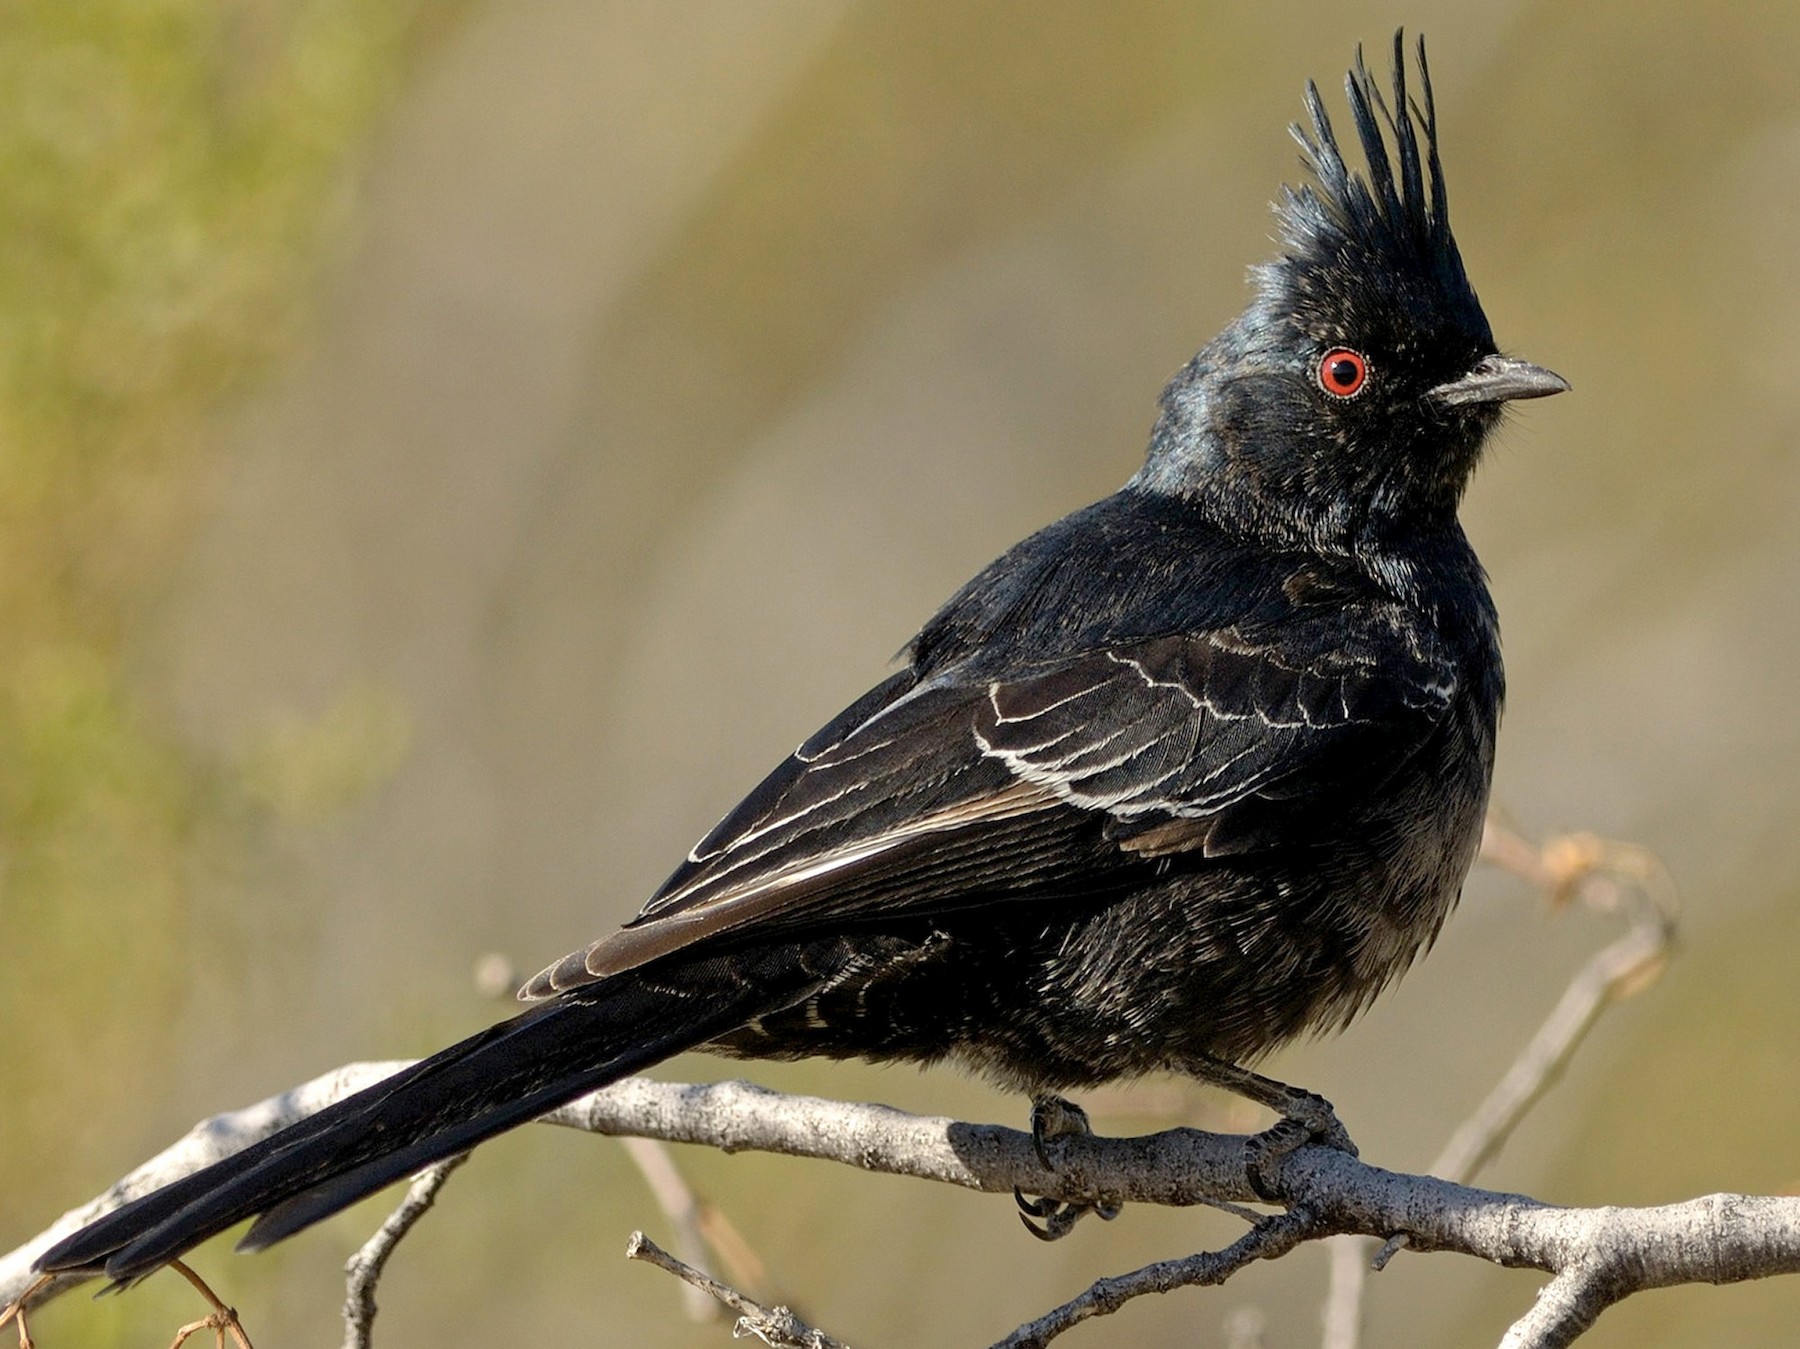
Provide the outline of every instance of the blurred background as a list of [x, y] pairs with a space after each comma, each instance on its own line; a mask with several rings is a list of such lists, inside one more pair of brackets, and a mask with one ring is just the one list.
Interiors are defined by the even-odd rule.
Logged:
[[[348, 1060], [422, 1054], [506, 1012], [471, 973], [492, 952], [526, 973], [623, 921], [698, 835], [789, 748], [864, 687], [952, 587], [1015, 538], [1114, 487], [1136, 469], [1161, 382], [1242, 305], [1245, 266], [1271, 254], [1269, 200], [1300, 171], [1285, 131], [1310, 75], [1340, 108], [1339, 78], [1359, 39], [1380, 55], [1397, 23], [1429, 33], [1456, 232], [1501, 342], [1569, 377], [1573, 395], [1515, 410], [1464, 510], [1504, 616], [1511, 690], [1495, 799], [1525, 833], [1586, 828], [1653, 848], [1686, 894], [1685, 948], [1661, 985], [1615, 1012], [1483, 1182], [1569, 1203], [1643, 1203], [1800, 1185], [1793, 1131], [1800, 1004], [1800, 725], [1792, 699], [1800, 650], [1800, 8], [1784, 3], [1342, 4], [599, 0], [19, 0], [0, 19], [0, 1249], [23, 1240], [191, 1125]], [[765, 1260], [778, 1295], [853, 1344], [985, 1344], [1106, 1274], [1229, 1239], [1225, 1220], [1138, 1208], [1047, 1248], [1022, 1235], [1008, 1201], [783, 1159], [687, 1152], [680, 1163]], [[619, 1257], [629, 1230], [668, 1228], [616, 1143], [530, 1128], [481, 1150], [382, 1283], [382, 1342], [721, 1345], [727, 1331], [684, 1321], [674, 1281]], [[1332, 1098], [1372, 1162], [1424, 1166], [1610, 928], [1484, 871], [1432, 956], [1349, 1033], [1269, 1065]], [[198, 1262], [267, 1344], [337, 1343], [342, 1261], [393, 1201], [387, 1196], [254, 1261], [209, 1247]], [[1140, 1301], [1067, 1344], [1219, 1345], [1237, 1308], [1261, 1308], [1270, 1346], [1314, 1345], [1327, 1258], [1315, 1247], [1211, 1290]], [[1372, 1284], [1370, 1345], [1493, 1344], [1542, 1278], [1406, 1253]], [[1800, 1282], [1646, 1294], [1607, 1314], [1584, 1345], [1791, 1345]], [[772, 1085], [1023, 1125], [1025, 1104], [950, 1073], [801, 1064], [747, 1070]], [[117, 1299], [65, 1298], [33, 1321], [43, 1346], [161, 1345], [197, 1304], [170, 1276]], [[1094, 1102], [1108, 1132], [1221, 1119], [1219, 1101], [1183, 1085]], [[686, 1058], [664, 1075], [722, 1077], [746, 1069]]]

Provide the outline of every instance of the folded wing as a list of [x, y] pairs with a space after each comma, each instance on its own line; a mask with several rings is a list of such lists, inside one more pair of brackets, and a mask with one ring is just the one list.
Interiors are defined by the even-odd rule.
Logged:
[[540, 973], [523, 996], [543, 997], [637, 966], [703, 941], [781, 939], [847, 923], [926, 919], [985, 904], [1035, 897], [1107, 894], [1180, 854], [1196, 860], [1292, 843], [1297, 818], [1340, 795], [1323, 790], [1354, 773], [1373, 787], [1421, 746], [1450, 706], [1456, 682], [1451, 665], [1397, 639], [1390, 650], [1346, 650], [1327, 641], [1296, 655], [1290, 627], [1280, 648], [1233, 628], [1116, 644], [1001, 679], [958, 681], [955, 671], [922, 685], [907, 671], [882, 684], [798, 749], [702, 841], [629, 926]]

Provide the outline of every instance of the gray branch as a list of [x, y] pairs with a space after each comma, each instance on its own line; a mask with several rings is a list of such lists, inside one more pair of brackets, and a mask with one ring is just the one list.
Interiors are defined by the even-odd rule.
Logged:
[[370, 1349], [374, 1320], [378, 1310], [374, 1293], [391, 1255], [401, 1241], [433, 1206], [438, 1194], [450, 1175], [467, 1160], [469, 1153], [461, 1153], [432, 1166], [414, 1177], [400, 1205], [393, 1211], [376, 1232], [346, 1263], [346, 1296], [342, 1314], [346, 1328], [343, 1349]]
[[[1276, 1199], [1305, 1218], [1267, 1228], [1259, 1243], [1303, 1225], [1302, 1239], [1351, 1232], [1384, 1239], [1403, 1234], [1414, 1250], [1457, 1252], [1511, 1267], [1533, 1267], [1554, 1276], [1535, 1308], [1508, 1332], [1507, 1349], [1539, 1349], [1569, 1343], [1606, 1305], [1639, 1290], [1690, 1282], [1724, 1283], [1800, 1271], [1800, 1197], [1713, 1196], [1657, 1208], [1565, 1209], [1524, 1196], [1482, 1190], [1434, 1178], [1389, 1172], [1325, 1147], [1305, 1146], [1264, 1171]], [[1099, 1198], [1177, 1206], [1217, 1202], [1258, 1202], [1245, 1167], [1244, 1138], [1181, 1128], [1139, 1138], [1069, 1138], [1056, 1173], [1042, 1167], [1027, 1132], [914, 1115], [887, 1107], [782, 1095], [741, 1082], [689, 1086], [630, 1078], [544, 1117], [550, 1123], [602, 1133], [812, 1158], [1009, 1196], [1015, 1188], [1077, 1202]], [[126, 1199], [198, 1169], [402, 1067], [384, 1063], [352, 1065], [255, 1106], [205, 1122], [171, 1148], [0, 1261], [0, 1301], [11, 1301], [31, 1286], [30, 1261], [59, 1236]], [[39, 1302], [78, 1281], [65, 1280], [34, 1295]]]

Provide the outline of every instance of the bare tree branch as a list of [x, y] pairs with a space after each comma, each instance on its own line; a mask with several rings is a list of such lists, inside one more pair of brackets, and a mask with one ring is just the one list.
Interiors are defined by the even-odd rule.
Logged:
[[[1536, 1268], [1561, 1277], [1551, 1286], [1570, 1307], [1591, 1307], [1597, 1288], [1608, 1302], [1641, 1289], [1690, 1282], [1724, 1283], [1800, 1270], [1800, 1198], [1717, 1195], [1659, 1208], [1561, 1209], [1521, 1196], [1479, 1190], [1435, 1178], [1391, 1173], [1329, 1148], [1308, 1145], [1274, 1162], [1261, 1175], [1277, 1199], [1307, 1216], [1273, 1230], [1304, 1229], [1301, 1239], [1342, 1231], [1383, 1238], [1403, 1232], [1416, 1250], [1455, 1251], [1507, 1266]], [[829, 1160], [873, 1171], [914, 1176], [1009, 1196], [1016, 1187], [1076, 1202], [1103, 1195], [1134, 1203], [1188, 1205], [1218, 1200], [1257, 1202], [1246, 1167], [1245, 1138], [1180, 1128], [1140, 1138], [1069, 1138], [1057, 1172], [1045, 1171], [1026, 1131], [907, 1114], [891, 1108], [786, 1096], [740, 1082], [688, 1086], [630, 1078], [554, 1113], [549, 1121], [582, 1129]], [[237, 1147], [401, 1066], [382, 1064], [349, 1067], [242, 1112], [212, 1120], [78, 1214], [94, 1214], [157, 1182], [190, 1173], [230, 1140]], [[0, 1261], [0, 1297], [15, 1298], [31, 1283], [30, 1261], [54, 1236], [47, 1232]], [[1532, 1324], [1572, 1325], [1570, 1316], [1533, 1312], [1513, 1342], [1522, 1347], [1566, 1342]], [[66, 1231], [82, 1218], [71, 1215], [52, 1231]]]

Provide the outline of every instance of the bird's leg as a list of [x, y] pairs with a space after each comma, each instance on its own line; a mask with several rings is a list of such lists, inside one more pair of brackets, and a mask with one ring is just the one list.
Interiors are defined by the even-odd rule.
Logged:
[[[1024, 1227], [1040, 1240], [1053, 1241], [1065, 1236], [1085, 1214], [1091, 1212], [1108, 1221], [1116, 1217], [1122, 1208], [1117, 1202], [1101, 1200], [1080, 1203], [1066, 1202], [1042, 1196], [1027, 1196], [1015, 1188], [1015, 1198]], [[1062, 1140], [1076, 1136], [1091, 1136], [1093, 1131], [1085, 1111], [1073, 1102], [1055, 1095], [1041, 1095], [1033, 1098], [1031, 1121], [1033, 1145], [1046, 1170], [1055, 1171], [1057, 1167], [1052, 1155]]]
[[1049, 1150], [1053, 1144], [1067, 1137], [1092, 1136], [1093, 1130], [1085, 1110], [1073, 1101], [1054, 1095], [1042, 1095], [1033, 1098], [1031, 1117], [1031, 1131], [1035, 1151], [1046, 1169], [1056, 1169]]
[[1271, 1166], [1300, 1147], [1314, 1142], [1357, 1156], [1358, 1150], [1326, 1098], [1221, 1060], [1208, 1059], [1195, 1066], [1196, 1076], [1266, 1107], [1281, 1116], [1274, 1125], [1246, 1140], [1246, 1170], [1252, 1187], [1265, 1201], [1277, 1198], [1267, 1178]]

